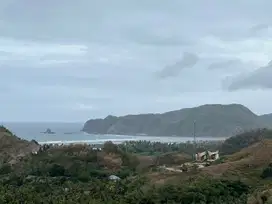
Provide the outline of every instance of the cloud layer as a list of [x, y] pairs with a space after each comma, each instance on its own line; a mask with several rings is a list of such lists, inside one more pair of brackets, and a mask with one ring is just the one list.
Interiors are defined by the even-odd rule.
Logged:
[[271, 79], [272, 75], [272, 61], [270, 61], [266, 66], [262, 67], [259, 68], [255, 70], [244, 74], [233, 78], [228, 88], [228, 89], [232, 91], [242, 89], [272, 89], [272, 83]]
[[[0, 69], [1, 73], [0, 88], [0, 120], [5, 121], [84, 121], [90, 118], [104, 117], [110, 114], [122, 115], [130, 113], [153, 112], [160, 112], [208, 103], [243, 103], [259, 113], [272, 111], [270, 105], [272, 98], [270, 91], [271, 85], [268, 79], [271, 75], [271, 66], [267, 64], [272, 60], [272, 46], [271, 11], [272, 2], [268, 0], [251, 0], [235, 2], [214, 0], [207, 2], [174, 0], [170, 2], [117, 0], [113, 2], [102, 0], [83, 0], [79, 2], [70, 0], [25, 1], [4, 0], [0, 2]], [[262, 105], [255, 101], [256, 97], [266, 98]]]
[[173, 64], [165, 66], [158, 74], [159, 77], [162, 78], [173, 77], [177, 77], [182, 69], [186, 68], [190, 68], [194, 66], [197, 62], [199, 57], [194, 54], [185, 52], [184, 54], [183, 52], [183, 56], [181, 60], [179, 60]]

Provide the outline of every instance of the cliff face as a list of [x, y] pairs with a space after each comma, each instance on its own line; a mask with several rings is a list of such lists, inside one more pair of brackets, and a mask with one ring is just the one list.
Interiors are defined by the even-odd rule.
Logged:
[[264, 127], [270, 126], [270, 122], [266, 119], [267, 117], [258, 116], [244, 106], [239, 104], [235, 104], [225, 105], [216, 104], [212, 105], [205, 105], [193, 108], [189, 108], [158, 114], [150, 114], [128, 115], [119, 117], [113, 116], [109, 116], [104, 119], [95, 119], [89, 120], [84, 124], [83, 131], [92, 134], [111, 134], [132, 135], [143, 134], [155, 136], [191, 136], [193, 131], [193, 122], [196, 121], [196, 132], [198, 136], [212, 136], [216, 137], [221, 136], [223, 137], [232, 135], [238, 131]]

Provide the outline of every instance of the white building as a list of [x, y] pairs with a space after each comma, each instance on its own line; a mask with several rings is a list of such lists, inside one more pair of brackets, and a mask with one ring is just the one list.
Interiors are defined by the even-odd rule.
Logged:
[[219, 160], [219, 151], [218, 150], [214, 152], [212, 152], [208, 151], [208, 160], [213, 161], [217, 160], [218, 158]]
[[195, 159], [196, 161], [201, 162], [205, 161], [207, 158], [207, 154], [205, 150], [204, 152], [202, 152], [195, 154]]
[[214, 152], [208, 151], [206, 151], [195, 154], [195, 159], [197, 162], [210, 161], [214, 161], [218, 159], [219, 159], [219, 152], [218, 150]]

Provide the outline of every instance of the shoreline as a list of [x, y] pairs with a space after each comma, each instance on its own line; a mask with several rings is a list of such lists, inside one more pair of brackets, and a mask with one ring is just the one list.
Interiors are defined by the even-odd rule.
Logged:
[[[102, 139], [82, 140], [55, 140], [41, 141], [37, 141], [40, 145], [47, 144], [103, 144], [108, 141], [112, 141], [114, 143], [118, 144], [126, 142], [135, 141], [148, 141], [152, 142], [171, 143], [182, 143], [193, 142], [193, 138], [191, 137], [156, 137], [138, 136], [131, 138], [134, 136], [130, 136], [130, 138], [110, 138]], [[203, 138], [199, 138], [195, 141], [198, 143], [207, 142], [218, 142], [223, 141], [227, 138], [210, 138], [204, 137]], [[114, 135], [114, 137], [119, 137], [116, 135]]]
[[[160, 136], [152, 135], [134, 135], [118, 134], [101, 134], [89, 133], [82, 131], [81, 131], [83, 134], [93, 136], [109, 136], [122, 137], [126, 136], [133, 137], [162, 137], [179, 138], [190, 138], [194, 136], [190, 135], [192, 136], [183, 136], [173, 135], [169, 136], [165, 135]], [[196, 138], [208, 138], [221, 139], [225, 139], [231, 137], [231, 136], [226, 137], [222, 136], [197, 136], [196, 134]]]

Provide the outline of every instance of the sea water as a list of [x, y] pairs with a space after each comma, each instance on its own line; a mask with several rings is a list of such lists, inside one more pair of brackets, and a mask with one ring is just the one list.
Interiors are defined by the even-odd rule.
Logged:
[[[88, 134], [80, 131], [84, 125], [81, 123], [3, 123], [6, 127], [10, 129], [15, 135], [21, 138], [28, 140], [35, 140], [41, 144], [46, 143], [80, 143], [99, 144], [103, 143], [107, 141], [111, 141], [115, 143], [121, 143], [125, 141], [146, 140], [156, 142], [166, 142], [171, 143], [175, 142], [179, 143], [182, 142], [193, 141], [193, 136], [183, 137], [156, 136], [148, 136], [126, 135], [102, 135]], [[202, 137], [198, 136], [197, 140], [208, 141], [217, 140], [221, 140], [225, 138]], [[49, 127], [54, 134], [46, 134], [42, 133]]]

